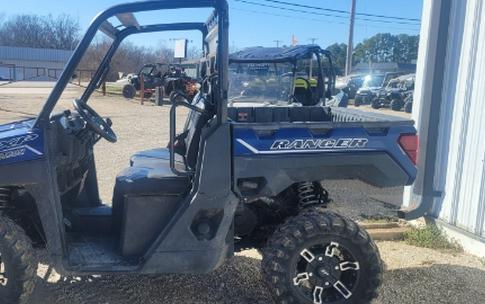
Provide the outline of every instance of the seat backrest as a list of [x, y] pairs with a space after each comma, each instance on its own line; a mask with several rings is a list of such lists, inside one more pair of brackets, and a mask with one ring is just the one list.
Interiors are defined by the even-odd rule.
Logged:
[[[191, 110], [188, 115], [186, 123], [184, 132], [188, 132], [187, 133], [184, 139], [185, 145], [185, 155], [186, 163], [189, 168], [194, 169], [197, 163], [198, 154], [201, 134], [202, 129], [208, 122], [212, 117], [210, 114], [203, 114], [193, 110]], [[206, 102], [206, 98], [201, 95], [197, 95], [194, 99], [193, 105], [203, 110], [208, 110], [207, 112], [210, 113], [212, 112], [207, 109]]]
[[299, 102], [304, 106], [314, 106], [317, 102], [314, 97], [316, 93], [317, 80], [313, 79], [306, 80], [300, 77], [295, 80], [294, 95], [295, 99]]

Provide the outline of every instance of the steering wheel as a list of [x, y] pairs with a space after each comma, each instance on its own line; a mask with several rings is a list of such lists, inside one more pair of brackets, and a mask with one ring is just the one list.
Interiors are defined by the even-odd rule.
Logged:
[[74, 107], [76, 110], [86, 122], [88, 127], [92, 129], [96, 133], [108, 141], [114, 143], [117, 141], [117, 137], [115, 133], [112, 129], [109, 123], [102, 118], [94, 109], [89, 106], [84, 102], [76, 99], [73, 102]]

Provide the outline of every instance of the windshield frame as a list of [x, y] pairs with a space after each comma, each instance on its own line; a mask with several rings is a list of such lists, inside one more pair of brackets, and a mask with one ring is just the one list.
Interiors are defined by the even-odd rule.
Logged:
[[[215, 92], [215, 99], [218, 103], [218, 123], [223, 121], [224, 117], [219, 117], [227, 114], [226, 105], [223, 101], [227, 90], [227, 76], [224, 72], [228, 64], [228, 6], [226, 0], [177, 0], [153, 1], [135, 2], [116, 5], [100, 13], [94, 18], [83, 37], [74, 51], [34, 123], [33, 128], [41, 127], [49, 123], [51, 114], [61, 95], [65, 89], [81, 60], [99, 29], [114, 39], [111, 45], [80, 99], [86, 102], [107, 73], [109, 69], [109, 65], [111, 60], [122, 41], [127, 37], [134, 34], [168, 31], [198, 30], [202, 32], [205, 51], [204, 55], [209, 56], [207, 36], [215, 30], [217, 38], [217, 48], [214, 52], [218, 63], [217, 70], [220, 80]], [[158, 24], [142, 26], [138, 25], [129, 26], [121, 30], [117, 30], [107, 20], [118, 15], [138, 12], [179, 9], [184, 8], [214, 8], [214, 11], [206, 23], [184, 23]]]

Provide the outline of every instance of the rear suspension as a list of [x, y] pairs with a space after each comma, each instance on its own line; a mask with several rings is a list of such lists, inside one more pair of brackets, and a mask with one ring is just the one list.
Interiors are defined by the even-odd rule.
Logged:
[[297, 184], [296, 188], [298, 195], [299, 207], [304, 208], [315, 205], [322, 205], [325, 207], [330, 201], [328, 191], [322, 188], [318, 182], [302, 182]]

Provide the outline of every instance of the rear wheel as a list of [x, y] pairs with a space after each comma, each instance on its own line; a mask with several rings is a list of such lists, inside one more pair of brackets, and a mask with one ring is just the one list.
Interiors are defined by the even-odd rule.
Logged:
[[133, 99], [135, 97], [136, 93], [136, 89], [132, 84], [128, 84], [123, 87], [122, 92], [123, 96], [128, 99]]
[[25, 233], [22, 229], [9, 219], [0, 216], [0, 295], [1, 303], [7, 304], [22, 303], [28, 303], [28, 299], [34, 288], [35, 282], [35, 264], [31, 253], [32, 249], [30, 242]]
[[280, 227], [270, 239], [263, 253], [262, 269], [265, 282], [271, 290], [276, 303], [302, 303], [306, 304], [341, 303], [368, 303], [377, 295], [376, 291], [381, 281], [382, 263], [376, 246], [367, 233], [354, 222], [340, 215], [317, 208], [312, 208], [291, 219]]
[[362, 104], [362, 97], [360, 96], [356, 96], [354, 100], [354, 106], [358, 107], [359, 106]]
[[380, 108], [380, 104], [379, 99], [376, 98], [372, 100], [371, 103], [371, 107], [374, 109], [378, 109]]
[[412, 106], [413, 106], [412, 102], [406, 102], [405, 106], [404, 104], [404, 109], [406, 113], [411, 113], [412, 111]]
[[403, 105], [401, 100], [397, 99], [392, 99], [390, 103], [390, 105], [391, 109], [395, 111], [399, 111], [402, 107]]

